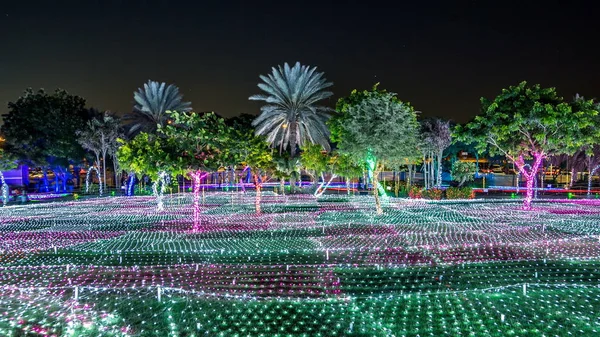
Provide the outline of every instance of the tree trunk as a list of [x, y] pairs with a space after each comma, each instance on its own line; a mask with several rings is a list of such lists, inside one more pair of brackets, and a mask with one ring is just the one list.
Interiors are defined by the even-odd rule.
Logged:
[[589, 167], [588, 170], [588, 181], [587, 192], [587, 196], [589, 196], [591, 195], [591, 191], [592, 175], [591, 167]]
[[437, 177], [438, 179], [437, 184], [438, 188], [441, 188], [442, 184], [442, 164], [443, 150], [440, 150], [438, 153], [437, 163], [438, 168]]
[[397, 199], [399, 195], [400, 173], [401, 172], [398, 172], [395, 177], [395, 182], [394, 186], [395, 190], [395, 196]]
[[526, 180], [526, 196], [524, 202], [523, 208], [526, 210], [532, 210], [532, 202], [534, 194], [534, 187], [533, 185], [537, 175], [541, 163], [545, 157], [543, 153], [533, 153], [534, 161], [530, 168], [529, 172], [526, 171], [523, 156], [520, 156], [515, 163], [519, 170]]
[[319, 197], [324, 194], [324, 193], [329, 186], [332, 181], [338, 176], [334, 174], [332, 174], [329, 180], [325, 184], [325, 180], [323, 176], [322, 175], [323, 183], [319, 188], [320, 192], [314, 195], [317, 197]]
[[296, 132], [297, 127], [296, 123], [295, 118], [293, 118], [289, 125], [290, 131], [290, 145], [291, 149], [290, 154], [291, 158], [295, 158], [296, 154], [297, 139]]
[[255, 208], [256, 214], [261, 214], [261, 188], [262, 182], [260, 182], [258, 178], [258, 174], [254, 173], [253, 178], [256, 192], [255, 203]]
[[422, 169], [423, 173], [423, 183], [426, 190], [428, 186], [427, 177], [427, 171], [428, 173], [427, 166], [426, 157], [424, 154], [423, 159]]
[[280, 178], [280, 184], [281, 194], [284, 195], [285, 193], [284, 188], [285, 190], [285, 178]]
[[588, 180], [588, 187], [587, 194], [588, 196], [591, 195], [591, 187], [593, 179], [593, 175], [595, 174], [598, 169], [600, 169], [600, 165], [598, 165], [589, 171]]
[[524, 209], [527, 210], [531, 210], [532, 208], [531, 204], [532, 202], [534, 192], [533, 187], [534, 177], [528, 176], [530, 177], [526, 177], [526, 197], [524, 203]]
[[433, 153], [431, 150], [430, 155], [430, 188], [433, 188], [435, 185], [435, 175], [434, 170], [435, 162]]
[[412, 164], [409, 164], [408, 167], [408, 173], [406, 181], [406, 186], [407, 190], [409, 189], [411, 184], [412, 178]]
[[117, 161], [116, 156], [112, 156], [113, 165], [115, 184], [115, 186], [120, 189], [120, 174]]
[[350, 195], [350, 178], [346, 177], [345, 180], [346, 184], [347, 194]]
[[384, 214], [383, 213], [383, 211], [379, 194], [379, 178], [378, 176], [381, 171], [382, 167], [378, 164], [377, 164], [373, 173], [373, 191], [375, 199], [376, 207], [376, 211], [378, 215]]

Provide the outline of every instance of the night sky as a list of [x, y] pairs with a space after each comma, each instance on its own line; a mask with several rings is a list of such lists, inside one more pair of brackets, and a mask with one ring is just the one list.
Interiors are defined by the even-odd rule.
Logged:
[[297, 62], [317, 66], [333, 83], [334, 98], [324, 103], [333, 107], [337, 98], [347, 94], [354, 88], [365, 89], [380, 81], [380, 87], [397, 93], [402, 100], [409, 101], [426, 116], [438, 116], [464, 122], [479, 112], [479, 96], [493, 97], [503, 88], [524, 80], [558, 88], [560, 94], [567, 98], [579, 93], [590, 98], [600, 96], [600, 75], [598, 21], [591, 1], [397, 1], [387, 4], [382, 1], [293, 1], [262, 2], [258, 1], [90, 1], [6, 1], [0, 7], [0, 114], [7, 111], [6, 103], [17, 99], [26, 87], [53, 89], [59, 87], [86, 98], [89, 106], [124, 113], [131, 111], [133, 104], [133, 91], [149, 79], [176, 84], [196, 111], [214, 111], [224, 116], [259, 112], [260, 103], [248, 101], [250, 95], [257, 93], [258, 74], [267, 74], [274, 65]]

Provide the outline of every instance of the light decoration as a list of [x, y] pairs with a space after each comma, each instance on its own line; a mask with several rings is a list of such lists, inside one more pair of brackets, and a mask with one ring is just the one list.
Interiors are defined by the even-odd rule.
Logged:
[[127, 188], [126, 195], [129, 196], [133, 196], [135, 193], [135, 183], [136, 177], [134, 172], [130, 172], [130, 173], [128, 176], [127, 184]]
[[102, 196], [103, 192], [103, 184], [99, 170], [95, 167], [94, 166], [90, 166], [87, 171], [86, 178], [86, 193], [89, 193], [90, 181], [90, 173], [95, 170], [98, 179], [99, 185], [99, 195]]
[[8, 203], [9, 199], [9, 188], [5, 181], [4, 175], [3, 174], [1, 170], [0, 172], [0, 176], [1, 192], [3, 205], [5, 205]]
[[[311, 195], [276, 195], [263, 191], [261, 214], [255, 214], [253, 194], [210, 192], [200, 204], [198, 196], [182, 194], [164, 195], [164, 212], [156, 212], [155, 197], [130, 197], [98, 198], [72, 202], [53, 202], [0, 207], [0, 336], [396, 336], [599, 336], [600, 298], [600, 200], [537, 200], [534, 211], [523, 211], [518, 201], [508, 200], [437, 201], [390, 199], [379, 217], [372, 210], [373, 196], [324, 195], [318, 199]], [[203, 230], [196, 230], [196, 221], [201, 221]]]
[[600, 170], [600, 165], [598, 165], [596, 166], [588, 172], [588, 176], [587, 193], [588, 198], [591, 194], [591, 188], [593, 176], [597, 171], [599, 168]]
[[153, 196], [155, 196], [157, 200], [157, 211], [164, 211], [164, 193], [167, 183], [168, 185], [168, 180], [169, 176], [167, 172], [162, 171], [158, 173], [158, 178], [152, 183]]

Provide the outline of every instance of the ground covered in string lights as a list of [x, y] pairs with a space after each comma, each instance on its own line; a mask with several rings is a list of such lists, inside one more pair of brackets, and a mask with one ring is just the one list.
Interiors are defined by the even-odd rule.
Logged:
[[441, 336], [600, 336], [600, 201], [553, 201], [535, 204], [534, 212], [522, 211], [517, 201], [430, 202], [405, 200], [387, 200], [384, 216], [375, 216], [370, 197], [327, 196], [317, 200], [308, 196], [262, 196], [262, 214], [255, 214], [253, 194], [210, 193], [200, 204], [200, 216], [194, 217], [191, 195], [165, 196], [165, 211], [157, 212], [154, 197], [117, 197], [0, 208], [0, 336]]

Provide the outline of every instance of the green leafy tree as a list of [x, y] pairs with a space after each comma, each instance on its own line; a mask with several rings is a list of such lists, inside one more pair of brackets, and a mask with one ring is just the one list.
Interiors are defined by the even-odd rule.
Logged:
[[258, 84], [259, 88], [266, 94], [253, 95], [248, 99], [253, 100], [265, 101], [267, 104], [261, 107], [261, 114], [254, 120], [253, 124], [256, 128], [256, 134], [265, 136], [268, 143], [273, 147], [278, 147], [281, 152], [289, 148], [292, 157], [296, 157], [297, 147], [301, 147], [308, 143], [318, 144], [329, 150], [329, 131], [325, 123], [330, 117], [328, 113], [331, 109], [316, 104], [322, 100], [332, 96], [332, 92], [325, 90], [333, 84], [326, 81], [323, 73], [317, 72], [315, 67], [303, 66], [297, 62], [292, 68], [286, 63], [282, 66], [272, 68], [272, 73], [267, 76], [261, 75], [260, 77], [263, 82]]
[[[1, 128], [1, 132], [6, 140], [5, 150], [16, 157], [21, 162], [29, 165], [43, 167], [45, 187], [48, 191], [46, 169], [51, 168], [55, 174], [55, 192], [66, 190], [67, 168], [70, 162], [80, 162], [84, 156], [84, 150], [77, 141], [76, 131], [85, 128], [86, 123], [92, 118], [85, 106], [85, 99], [68, 93], [60, 89], [51, 94], [46, 93], [43, 89], [35, 92], [30, 87], [17, 101], [8, 103], [9, 113], [4, 115], [4, 123]], [[62, 179], [62, 184], [58, 182]]]
[[345, 179], [346, 185], [347, 193], [350, 194], [350, 183], [352, 179], [360, 177], [364, 171], [365, 163], [358, 163], [350, 156], [346, 154], [335, 153], [333, 154], [337, 157], [336, 162], [333, 168], [333, 173]]
[[477, 171], [477, 168], [474, 162], [455, 161], [452, 165], [451, 175], [453, 180], [457, 182], [459, 187], [463, 185], [465, 182], [474, 181], [474, 176]]
[[3, 150], [5, 149], [0, 148], [0, 171], [5, 171], [12, 170], [18, 167], [17, 160], [17, 158], [8, 153]]
[[193, 179], [195, 194], [199, 193], [199, 184], [208, 172], [215, 172], [221, 167], [230, 163], [234, 154], [227, 146], [229, 137], [228, 128], [223, 118], [219, 117], [212, 112], [204, 113], [168, 111], [169, 120], [164, 126], [158, 125], [157, 134], [174, 146], [175, 166], [188, 172]]
[[275, 165], [272, 154], [272, 150], [269, 146], [264, 137], [256, 134], [252, 126], [249, 122], [250, 115], [242, 115], [227, 122], [229, 125], [228, 132], [228, 142], [226, 146], [228, 153], [228, 159], [235, 164], [242, 163], [245, 167], [244, 171], [250, 170], [256, 193], [255, 209], [257, 213], [261, 213], [261, 202], [262, 186], [268, 179], [268, 175], [275, 171]]
[[318, 179], [328, 168], [330, 158], [327, 152], [323, 150], [322, 146], [315, 144], [306, 144], [301, 148], [300, 161], [305, 172], [311, 177], [311, 183], [314, 188]]
[[299, 158], [297, 157], [291, 158], [288, 153], [280, 154], [275, 153], [273, 156], [274, 167], [273, 176], [280, 180], [280, 188], [283, 194], [285, 185], [285, 181], [289, 180], [290, 192], [294, 194], [295, 188], [296, 181], [300, 181], [301, 175], [302, 166]]
[[180, 93], [178, 87], [172, 84], [168, 85], [154, 81], [149, 80], [143, 87], [134, 92], [134, 99], [136, 103], [131, 114], [129, 114], [124, 118], [129, 121], [128, 126], [130, 136], [140, 132], [152, 133], [156, 131], [158, 125], [163, 125], [167, 122], [168, 116], [167, 111], [178, 111], [183, 113], [192, 111], [191, 102], [183, 102], [183, 97]]
[[457, 139], [466, 143], [475, 143], [477, 149], [481, 152], [487, 149], [491, 155], [503, 155], [513, 162], [525, 179], [527, 188], [524, 203], [524, 209], [528, 210], [532, 208], [531, 204], [533, 196], [533, 183], [542, 162], [546, 157], [564, 153], [571, 154], [595, 138], [600, 131], [597, 127], [597, 118], [598, 112], [592, 101], [581, 100], [572, 104], [566, 102], [557, 95], [555, 88], [541, 88], [540, 85], [528, 86], [526, 82], [522, 82], [518, 85], [505, 89], [493, 100], [482, 99], [482, 112], [472, 121], [463, 126], [457, 126], [455, 133]]
[[395, 94], [381, 91], [374, 87], [373, 91], [358, 93], [354, 90], [351, 95], [357, 95], [358, 97], [345, 98], [344, 102], [352, 102], [343, 108], [342, 117], [338, 124], [340, 128], [338, 143], [339, 152], [351, 156], [356, 162], [365, 161], [372, 174], [376, 208], [378, 214], [383, 214], [379, 194], [381, 193], [378, 181], [378, 174], [390, 163], [411, 156], [416, 150], [417, 146], [419, 125], [416, 118], [416, 114], [412, 106], [399, 100]]
[[173, 142], [153, 134], [142, 132], [130, 140], [119, 139], [118, 141], [121, 145], [117, 151], [117, 157], [120, 164], [125, 171], [135, 173], [139, 175], [147, 175], [153, 180], [158, 179], [159, 173], [163, 171], [170, 172], [175, 169], [179, 161], [176, 151], [176, 147]]

